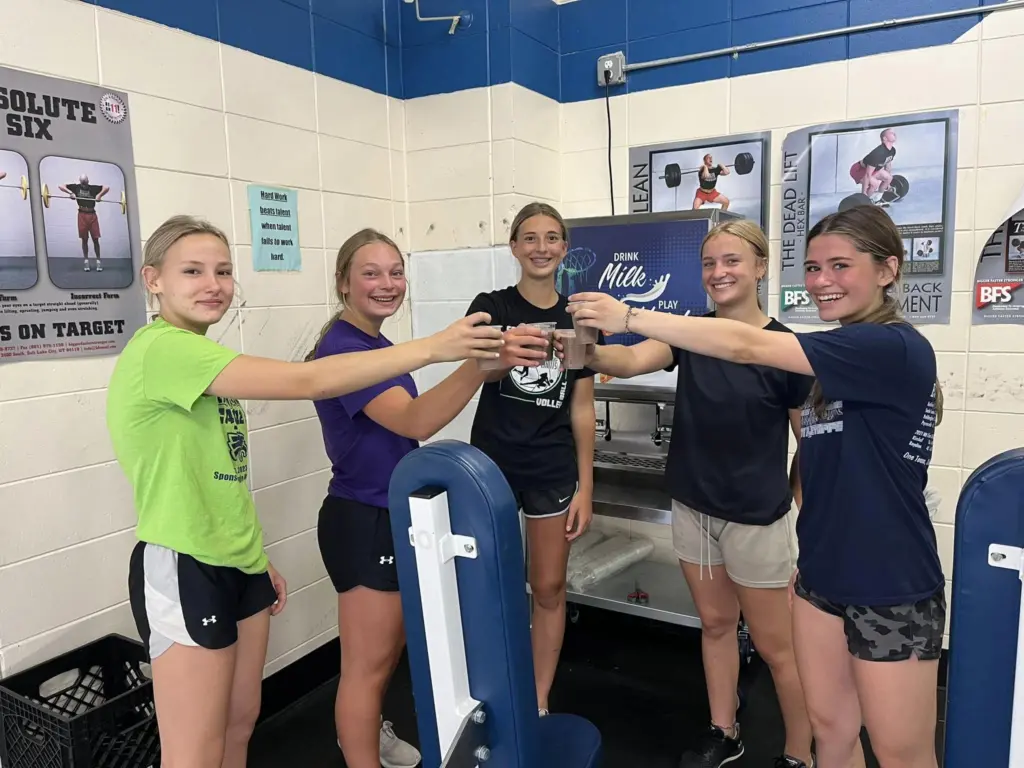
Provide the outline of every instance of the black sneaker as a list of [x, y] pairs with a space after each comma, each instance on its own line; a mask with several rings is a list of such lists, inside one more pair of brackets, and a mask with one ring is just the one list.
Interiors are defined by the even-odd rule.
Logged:
[[785, 755], [784, 755], [777, 758], [776, 759], [774, 768], [815, 768], [815, 764], [812, 757], [812, 763], [809, 765], [798, 759]]
[[694, 747], [684, 752], [679, 764], [679, 768], [719, 768], [740, 758], [744, 753], [744, 748], [739, 736], [738, 725], [735, 738], [728, 737], [720, 727], [712, 725], [709, 730]]

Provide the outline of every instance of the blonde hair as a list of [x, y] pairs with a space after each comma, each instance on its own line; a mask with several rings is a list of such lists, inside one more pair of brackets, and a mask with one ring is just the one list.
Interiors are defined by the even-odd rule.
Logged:
[[217, 238], [230, 250], [228, 238], [222, 230], [205, 219], [189, 215], [175, 215], [164, 221], [149, 237], [143, 252], [143, 262], [140, 273], [148, 267], [160, 269], [163, 265], [167, 253], [179, 240], [192, 235], [210, 235]]
[[551, 218], [557, 222], [560, 226], [563, 240], [568, 244], [569, 239], [567, 226], [561, 214], [550, 204], [534, 201], [524, 206], [514, 218], [510, 231], [510, 243], [517, 241], [519, 230], [523, 223], [534, 216], [543, 215]]
[[[897, 295], [898, 286], [901, 279], [904, 260], [904, 249], [901, 235], [892, 220], [885, 212], [873, 205], [862, 205], [826, 216], [811, 229], [807, 237], [808, 246], [814, 238], [826, 235], [836, 235], [846, 238], [857, 251], [871, 256], [878, 266], [885, 265], [890, 257], [897, 258], [897, 266], [892, 281], [882, 288], [882, 303], [856, 322], [881, 324], [900, 323], [905, 322]], [[809, 402], [818, 418], [824, 418], [825, 400], [819, 381], [815, 380], [809, 398]], [[937, 379], [935, 383], [936, 401], [936, 425], [941, 424], [943, 409], [943, 395], [940, 383]]]
[[[702, 242], [700, 250], [701, 254], [708, 243], [720, 235], [731, 235], [740, 239], [749, 245], [755, 256], [756, 261], [764, 265], [765, 269], [765, 275], [763, 279], [767, 279], [769, 252], [769, 246], [768, 241], [763, 231], [757, 223], [749, 219], [736, 219], [721, 222], [712, 228], [707, 234]], [[755, 294], [759, 308], [762, 308], [760, 294], [756, 290]]]
[[353, 260], [357, 252], [364, 246], [379, 243], [386, 245], [392, 248], [398, 253], [404, 265], [404, 256], [395, 242], [386, 235], [372, 228], [365, 228], [355, 233], [344, 242], [338, 252], [336, 260], [335, 277], [335, 286], [339, 309], [334, 313], [321, 330], [311, 351], [306, 355], [305, 360], [310, 362], [314, 359], [322, 341], [334, 325], [339, 319], [345, 308], [345, 299], [340, 286], [348, 280]]

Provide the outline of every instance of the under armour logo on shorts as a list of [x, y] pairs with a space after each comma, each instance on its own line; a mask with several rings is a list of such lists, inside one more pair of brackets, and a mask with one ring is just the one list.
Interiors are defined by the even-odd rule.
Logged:
[[217, 624], [217, 618], [215, 615], [208, 618], [203, 618], [202, 620], [203, 626], [208, 626], [211, 624]]
[[382, 556], [380, 559], [380, 565], [389, 564], [394, 564], [394, 556], [386, 557]]

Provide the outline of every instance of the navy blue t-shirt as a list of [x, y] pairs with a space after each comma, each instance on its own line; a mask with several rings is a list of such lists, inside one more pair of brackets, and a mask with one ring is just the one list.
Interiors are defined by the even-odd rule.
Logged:
[[929, 342], [907, 323], [873, 324], [863, 323], [797, 336], [826, 398], [825, 418], [819, 419], [809, 404], [803, 408], [800, 453], [803, 502], [797, 525], [800, 547], [798, 566], [805, 587], [827, 599], [841, 604], [882, 606], [912, 603], [933, 596], [945, 584], [935, 537], [924, 496], [936, 422], [936, 356]]

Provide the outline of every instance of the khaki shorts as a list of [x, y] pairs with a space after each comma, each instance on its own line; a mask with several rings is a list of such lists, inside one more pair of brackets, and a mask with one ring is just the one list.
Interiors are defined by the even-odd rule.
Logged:
[[699, 513], [673, 499], [673, 514], [672, 529], [674, 551], [681, 561], [702, 566], [724, 565], [727, 574], [734, 583], [751, 588], [783, 588], [787, 586], [796, 568], [798, 550], [795, 531], [796, 510], [795, 506], [782, 518], [767, 527], [728, 522]]

